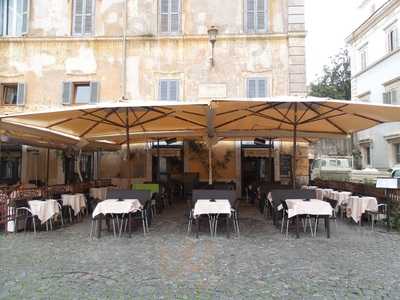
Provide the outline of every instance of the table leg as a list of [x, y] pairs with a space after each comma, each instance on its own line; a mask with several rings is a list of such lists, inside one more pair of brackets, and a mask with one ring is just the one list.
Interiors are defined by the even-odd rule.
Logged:
[[98, 218], [97, 231], [97, 238], [100, 238], [101, 237], [102, 223], [102, 216], [101, 214], [96, 218]]
[[131, 213], [129, 213], [128, 216], [128, 226], [129, 238], [133, 237], [132, 236], [131, 223]]
[[200, 223], [199, 222], [200, 217], [199, 215], [196, 219], [196, 228], [197, 226], [196, 233], [196, 238], [200, 237], [199, 236]]
[[228, 215], [226, 219], [226, 223], [227, 237], [229, 240], [230, 236], [230, 223], [232, 219], [232, 215], [230, 216]]
[[299, 217], [297, 214], [296, 219], [296, 238], [299, 238]]
[[329, 216], [325, 216], [325, 225], [327, 237], [329, 240], [330, 236], [330, 218]]

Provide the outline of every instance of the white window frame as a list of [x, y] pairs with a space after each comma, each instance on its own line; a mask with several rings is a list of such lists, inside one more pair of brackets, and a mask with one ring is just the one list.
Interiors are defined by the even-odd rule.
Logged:
[[[27, 34], [29, 29], [29, 24], [30, 0], [0, 0], [0, 22], [2, 22], [0, 25], [0, 36], [19, 37]], [[27, 26], [23, 29], [24, 22], [24, 18]], [[26, 10], [23, 10], [24, 3], [26, 4]], [[18, 7], [21, 11], [16, 11]], [[13, 12], [10, 19], [11, 11]]]
[[[158, 89], [158, 99], [161, 101], [180, 101], [180, 80], [178, 79], [161, 79], [159, 80]], [[172, 82], [175, 82], [177, 86], [177, 92], [176, 99], [171, 99], [170, 96], [170, 86]], [[163, 99], [161, 93], [161, 84], [164, 82], [168, 83], [167, 84], [167, 99]]]
[[[267, 77], [250, 77], [246, 79], [245, 89], [246, 91], [246, 97], [249, 98], [262, 98], [269, 97], [270, 93], [269, 92], [269, 81]], [[255, 93], [256, 93], [255, 97], [250, 97], [249, 83], [251, 79], [256, 81], [256, 89]], [[265, 96], [260, 96], [258, 86], [260, 81], [265, 81]]]
[[398, 30], [397, 26], [391, 26], [390, 28], [386, 29], [386, 43], [387, 51], [388, 53], [392, 53], [394, 51], [399, 47], [399, 43]]
[[360, 66], [360, 70], [363, 71], [367, 69], [368, 65], [368, 44], [367, 44], [359, 48]]
[[[76, 32], [75, 30], [76, 14], [76, 1], [78, 0], [73, 0], [72, 11], [72, 35], [75, 36], [91, 36], [95, 35], [95, 24], [96, 12], [96, 0], [81, 0], [84, 1], [83, 12], [81, 16], [82, 20], [82, 32]], [[85, 17], [87, 16], [91, 16], [91, 23], [92, 29], [90, 33], [86, 33], [85, 26]], [[92, 10], [91, 14], [89, 14], [85, 13], [86, 9], [87, 1], [92, 1]]]
[[[269, 0], [254, 0], [255, 6], [253, 19], [254, 29], [249, 29], [248, 26], [248, 13], [249, 11], [247, 5], [247, 1], [249, 0], [243, 0], [244, 2], [244, 27], [244, 31], [247, 33], [254, 33], [252, 34], [259, 33], [265, 33], [269, 32]], [[259, 29], [258, 23], [257, 12], [258, 14], [257, 7], [258, 1], [264, 1], [264, 20], [265, 28], [263, 29]]]
[[[172, 5], [171, 4], [172, 0], [168, 0], [168, 13], [163, 13], [162, 11], [161, 4], [162, 0], [158, 0], [158, 28], [159, 34], [164, 35], [180, 35], [182, 32], [182, 0], [178, 0], [178, 7], [179, 5], [178, 12], [178, 29], [177, 31], [173, 31], [171, 30], [171, 26], [172, 22], [171, 21], [171, 17], [173, 14], [171, 10]], [[168, 15], [168, 31], [163, 31], [162, 29], [161, 16], [163, 15]]]

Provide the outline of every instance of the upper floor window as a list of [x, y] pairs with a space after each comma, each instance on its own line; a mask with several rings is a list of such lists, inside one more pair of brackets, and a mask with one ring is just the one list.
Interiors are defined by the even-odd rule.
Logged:
[[267, 89], [267, 80], [264, 78], [251, 78], [247, 79], [247, 97], [250, 98], [263, 98], [267, 97], [268, 94]]
[[178, 101], [179, 99], [179, 80], [160, 80], [159, 85], [159, 100], [166, 101]]
[[397, 28], [391, 28], [386, 32], [387, 36], [387, 49], [389, 53], [397, 49], [398, 45], [398, 32]]
[[397, 164], [399, 164], [400, 162], [400, 144], [396, 144], [394, 145], [395, 147], [395, 159]]
[[359, 51], [360, 57], [360, 65], [361, 71], [365, 70], [367, 68], [368, 60], [368, 50], [367, 46], [363, 46]]
[[160, 33], [165, 34], [175, 34], [181, 31], [181, 0], [159, 0], [159, 19]]
[[94, 104], [98, 103], [99, 97], [99, 82], [94, 81], [90, 82], [72, 82], [68, 81], [63, 83], [62, 100], [62, 104], [66, 105], [79, 104]]
[[25, 105], [26, 89], [26, 84], [22, 83], [3, 83], [5, 84], [1, 84], [0, 88], [1, 100], [2, 105], [21, 106]]
[[0, 36], [20, 36], [27, 33], [28, 29], [29, 4], [29, 0], [0, 0]]
[[245, 31], [250, 33], [259, 32], [266, 32], [268, 29], [268, 0], [245, 0]]
[[398, 98], [398, 90], [393, 88], [387, 91], [383, 94], [383, 103], [386, 104], [391, 104], [395, 105], [400, 104], [400, 102]]
[[73, 35], [81, 36], [82, 35], [92, 35], [94, 30], [95, 3], [95, 0], [73, 0]]

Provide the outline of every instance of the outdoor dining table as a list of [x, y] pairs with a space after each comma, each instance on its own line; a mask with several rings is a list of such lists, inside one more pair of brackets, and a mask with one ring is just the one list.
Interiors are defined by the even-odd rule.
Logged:
[[288, 218], [296, 217], [296, 237], [299, 238], [299, 216], [306, 215], [324, 217], [326, 230], [327, 238], [330, 238], [330, 227], [329, 220], [332, 215], [333, 210], [331, 205], [324, 201], [316, 199], [311, 199], [306, 201], [303, 199], [288, 199], [285, 201], [288, 208]]
[[63, 204], [63, 206], [70, 206], [74, 212], [74, 215], [77, 216], [81, 210], [81, 209], [86, 208], [86, 198], [84, 194], [64, 194], [60, 196]]
[[126, 199], [122, 200], [114, 199], [108, 199], [98, 203], [92, 214], [92, 218], [94, 219], [97, 217], [99, 221], [98, 226], [97, 237], [100, 238], [101, 234], [102, 221], [102, 217], [108, 214], [128, 214], [128, 221], [129, 237], [131, 237], [131, 225], [130, 227], [131, 219], [131, 214], [136, 212], [142, 210], [143, 206], [138, 199]]
[[351, 196], [348, 201], [346, 213], [347, 217], [351, 217], [356, 223], [360, 223], [361, 226], [361, 218], [363, 214], [367, 211], [371, 211], [374, 212], [378, 211], [378, 203], [376, 198], [374, 197], [365, 197]]
[[55, 215], [61, 212], [57, 201], [53, 199], [49, 199], [45, 201], [38, 200], [34, 200], [28, 201], [28, 204], [33, 216], [37, 216], [41, 223], [42, 224], [46, 223], [48, 221]]
[[218, 220], [219, 215], [227, 215], [226, 227], [227, 225], [227, 237], [230, 237], [229, 221], [231, 216], [231, 205], [228, 199], [217, 199], [213, 200], [209, 199], [200, 199], [196, 201], [193, 212], [193, 215], [196, 220], [197, 224], [196, 239], [199, 235], [199, 225], [200, 227], [199, 218], [202, 215], [208, 215], [210, 227], [210, 233], [212, 237], [216, 235]]
[[107, 197], [108, 187], [102, 187], [100, 188], [90, 188], [90, 196], [95, 199], [101, 200], [102, 201], [107, 199]]
[[333, 191], [330, 196], [331, 198], [332, 199], [338, 202], [337, 205], [339, 206], [343, 204], [347, 204], [348, 202], [348, 201], [352, 195], [352, 193], [351, 192], [341, 191]]

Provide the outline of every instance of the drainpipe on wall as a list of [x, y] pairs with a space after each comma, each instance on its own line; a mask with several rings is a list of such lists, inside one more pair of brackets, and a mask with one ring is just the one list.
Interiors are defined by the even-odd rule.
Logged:
[[123, 17], [123, 37], [122, 41], [123, 43], [123, 47], [122, 78], [122, 95], [121, 99], [123, 100], [127, 100], [127, 94], [126, 96], [127, 88], [127, 21], [127, 16], [128, 6], [127, 1], [129, 0], [124, 0]]

